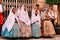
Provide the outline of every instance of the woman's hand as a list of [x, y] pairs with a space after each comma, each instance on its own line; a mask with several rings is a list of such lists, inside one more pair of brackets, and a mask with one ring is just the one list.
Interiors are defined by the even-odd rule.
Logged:
[[52, 18], [53, 19], [55, 19], [54, 15]]

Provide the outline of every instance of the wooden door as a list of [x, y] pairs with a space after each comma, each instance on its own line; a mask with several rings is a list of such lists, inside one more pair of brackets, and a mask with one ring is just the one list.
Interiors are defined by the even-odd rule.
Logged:
[[58, 5], [58, 25], [60, 25], [60, 5]]

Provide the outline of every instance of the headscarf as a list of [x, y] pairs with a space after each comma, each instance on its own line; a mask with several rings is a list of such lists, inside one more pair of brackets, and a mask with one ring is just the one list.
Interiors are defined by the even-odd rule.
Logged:
[[25, 3], [24, 5], [22, 5], [20, 13], [20, 20], [24, 22], [26, 25], [30, 25], [30, 20], [28, 15], [27, 8], [25, 12], [24, 7]]
[[[21, 8], [21, 11], [25, 10], [24, 9], [25, 4], [23, 4]], [[27, 8], [26, 11], [27, 13]]]
[[13, 12], [12, 11], [13, 7], [14, 8], [13, 6], [10, 10], [9, 16], [8, 16], [6, 21], [2, 27], [2, 31], [3, 31], [7, 28], [8, 31], [10, 32], [15, 22], [15, 16]]
[[21, 10], [24, 10], [24, 5], [22, 5]]

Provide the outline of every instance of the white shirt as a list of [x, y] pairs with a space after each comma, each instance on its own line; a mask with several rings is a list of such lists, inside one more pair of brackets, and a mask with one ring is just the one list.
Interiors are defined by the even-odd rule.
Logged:
[[42, 12], [41, 10], [41, 19], [44, 20], [45, 19], [45, 15], [46, 11]]
[[53, 15], [56, 19], [57, 17], [57, 15], [52, 11], [51, 15], [49, 11], [48, 14], [51, 19], [52, 17], [53, 19]]
[[0, 12], [3, 12], [2, 5], [0, 3]]

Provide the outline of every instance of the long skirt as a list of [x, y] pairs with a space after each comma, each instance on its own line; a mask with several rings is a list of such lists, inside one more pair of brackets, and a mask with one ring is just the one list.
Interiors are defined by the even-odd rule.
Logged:
[[3, 17], [2, 12], [0, 12], [0, 25], [4, 24], [3, 23], [4, 18]]
[[55, 36], [55, 32], [54, 27], [51, 21], [49, 20], [45, 20], [44, 22], [43, 31], [44, 29], [43, 35], [46, 36], [54, 37]]
[[41, 20], [41, 35], [44, 36], [44, 20]]
[[36, 22], [32, 24], [32, 36], [35, 37], [40, 37], [41, 35], [41, 27], [40, 29], [38, 22], [36, 25]]
[[[7, 28], [3, 31], [1, 33], [2, 36], [5, 37], [20, 37], [20, 31], [18, 30], [20, 30], [17, 23], [15, 23], [11, 31], [9, 33], [7, 29]], [[4, 26], [6, 26], [5, 24]]]
[[26, 25], [24, 22], [20, 21], [20, 27], [21, 25], [20, 30], [21, 31], [20, 34], [21, 34], [20, 37], [31, 37], [31, 26], [30, 25]]
[[3, 22], [4, 19], [2, 14], [4, 13], [0, 12], [0, 36], [1, 34]]

